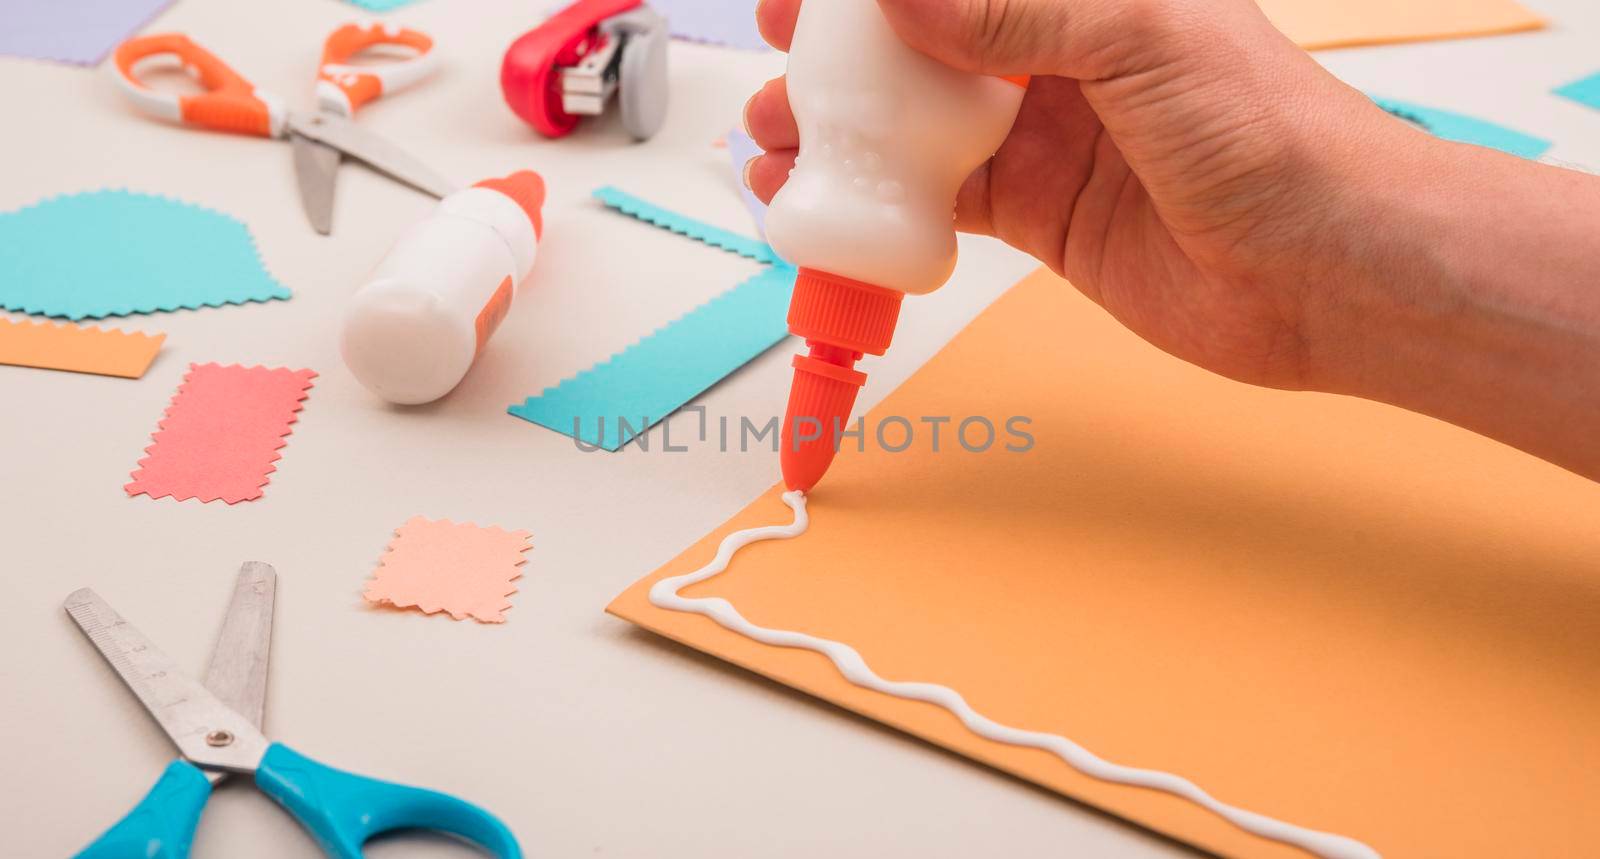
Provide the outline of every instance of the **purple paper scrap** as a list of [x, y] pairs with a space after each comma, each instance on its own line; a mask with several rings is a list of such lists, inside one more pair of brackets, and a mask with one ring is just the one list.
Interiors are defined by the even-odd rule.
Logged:
[[670, 33], [677, 38], [750, 50], [766, 50], [770, 48], [762, 38], [756, 25], [755, 12], [757, 0], [647, 0], [648, 5], [667, 18]]
[[0, 54], [88, 66], [98, 64], [119, 44], [152, 20], [172, 0], [0, 0]]

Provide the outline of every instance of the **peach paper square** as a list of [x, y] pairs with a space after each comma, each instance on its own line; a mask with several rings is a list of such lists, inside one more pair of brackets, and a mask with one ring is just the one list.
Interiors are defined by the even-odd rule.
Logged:
[[415, 607], [428, 614], [444, 611], [457, 621], [470, 616], [481, 622], [501, 623], [511, 605], [509, 596], [517, 591], [513, 581], [521, 576], [520, 566], [526, 559], [523, 555], [530, 547], [530, 533], [419, 517], [412, 518], [400, 527], [363, 594], [368, 601], [403, 608]]

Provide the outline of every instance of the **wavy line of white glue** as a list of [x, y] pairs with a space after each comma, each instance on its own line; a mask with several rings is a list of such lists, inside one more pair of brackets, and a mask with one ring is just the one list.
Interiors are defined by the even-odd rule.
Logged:
[[906, 699], [928, 702], [949, 710], [972, 732], [993, 741], [1049, 751], [1080, 772], [1100, 780], [1163, 791], [1188, 800], [1215, 813], [1247, 832], [1298, 847], [1328, 859], [1378, 859], [1379, 854], [1366, 844], [1347, 837], [1301, 827], [1219, 801], [1186, 778], [1157, 770], [1134, 768], [1108, 762], [1063, 736], [1008, 727], [978, 713], [953, 689], [937, 684], [886, 680], [874, 672], [855, 649], [845, 644], [798, 632], [761, 627], [746, 620], [729, 601], [718, 597], [688, 598], [678, 595], [679, 590], [724, 572], [736, 552], [755, 541], [796, 538], [807, 530], [808, 520], [803, 492], [787, 492], [781, 497], [794, 512], [793, 523], [747, 529], [726, 536], [713, 560], [699, 570], [658, 581], [649, 592], [650, 603], [663, 609], [704, 615], [727, 629], [764, 644], [812, 650], [829, 658], [848, 681], [858, 686]]

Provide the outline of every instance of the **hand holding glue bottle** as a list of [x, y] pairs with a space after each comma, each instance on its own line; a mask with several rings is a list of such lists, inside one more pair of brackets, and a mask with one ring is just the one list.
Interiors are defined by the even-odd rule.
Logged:
[[542, 229], [543, 179], [532, 171], [519, 171], [506, 177], [486, 180], [443, 198], [430, 216], [406, 231], [351, 300], [342, 326], [341, 351], [347, 366], [362, 384], [386, 401], [401, 404], [419, 404], [434, 401], [451, 391], [464, 377], [503, 318], [533, 266]]
[[1020, 107], [1027, 81], [961, 72], [936, 61], [899, 40], [874, 0], [805, 0], [800, 10], [787, 65], [787, 92], [799, 129], [799, 155], [787, 182], [773, 199], [766, 216], [767, 237], [778, 254], [799, 268], [788, 317], [789, 331], [805, 338], [809, 353], [795, 356], [793, 380], [781, 434], [781, 464], [786, 487], [809, 492], [827, 470], [866, 375], [853, 367], [866, 354], [883, 355], [890, 344], [904, 293], [923, 294], [942, 286], [953, 271], [957, 254], [953, 214], [960, 184], [1005, 140]]

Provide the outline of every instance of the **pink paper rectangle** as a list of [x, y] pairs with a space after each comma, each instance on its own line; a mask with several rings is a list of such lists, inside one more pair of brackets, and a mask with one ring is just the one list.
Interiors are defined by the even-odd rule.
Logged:
[[203, 502], [221, 499], [230, 504], [259, 498], [300, 409], [316, 374], [307, 370], [210, 364], [193, 365], [174, 397], [125, 490], [130, 496], [147, 494], [153, 498], [171, 496], [179, 501], [197, 497]]

